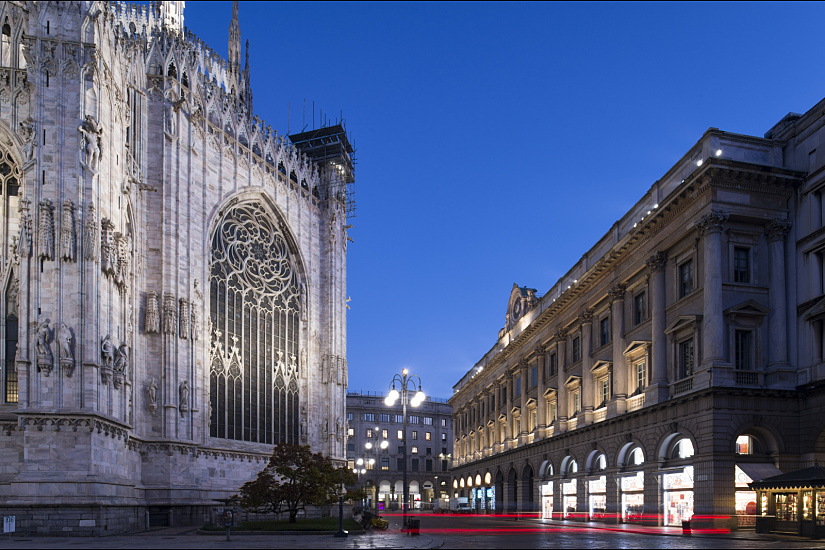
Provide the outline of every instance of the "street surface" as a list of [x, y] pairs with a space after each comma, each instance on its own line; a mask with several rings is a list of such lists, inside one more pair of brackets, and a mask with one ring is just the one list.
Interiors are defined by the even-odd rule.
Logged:
[[718, 548], [727, 549], [750, 548], [782, 549], [825, 548], [825, 541], [814, 541], [797, 537], [756, 535], [753, 531], [740, 531], [732, 534], [718, 533], [683, 536], [680, 529], [645, 528], [637, 526], [609, 526], [593, 524], [549, 522], [501, 517], [462, 515], [436, 515], [426, 513], [414, 516], [421, 520], [421, 536], [412, 537], [400, 532], [401, 515], [384, 516], [391, 522], [391, 529], [384, 533], [355, 535], [344, 538], [335, 538], [330, 535], [250, 535], [232, 534], [232, 542], [227, 542], [224, 535], [199, 535], [194, 527], [178, 527], [130, 535], [97, 538], [83, 537], [26, 537], [19, 533], [11, 537], [0, 535], [0, 548], [143, 548], [155, 550], [162, 548], [186, 549], [239, 548], [466, 548], [476, 549], [497, 548], [675, 548]]

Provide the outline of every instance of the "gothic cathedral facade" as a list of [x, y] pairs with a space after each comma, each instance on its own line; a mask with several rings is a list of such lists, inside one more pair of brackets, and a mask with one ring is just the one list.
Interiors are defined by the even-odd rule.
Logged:
[[[353, 182], [352, 148], [340, 126], [291, 137], [280, 135], [253, 113], [248, 55], [243, 59], [236, 1], [230, 26], [227, 60], [182, 26], [184, 2], [160, 2], [146, 6], [94, 1], [42, 2], [0, 2], [0, 262], [0, 492], [4, 514], [15, 515], [32, 530], [79, 530], [101, 535], [142, 529], [147, 515], [161, 520], [203, 522], [217, 499], [228, 497], [262, 468], [275, 443], [302, 443], [337, 460], [345, 460], [347, 187]], [[321, 157], [313, 147], [320, 140], [328, 144]]]

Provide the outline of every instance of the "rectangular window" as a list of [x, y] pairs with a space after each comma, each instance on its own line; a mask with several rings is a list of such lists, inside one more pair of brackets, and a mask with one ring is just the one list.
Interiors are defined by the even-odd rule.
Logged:
[[381, 470], [385, 471], [390, 469], [389, 468], [389, 458], [381, 458]]
[[353, 420], [354, 422], [354, 413], [348, 413], [348, 421], [352, 422]]
[[635, 368], [637, 384], [637, 391], [645, 390], [644, 389], [646, 386], [646, 360], [642, 360], [635, 363]]
[[403, 432], [402, 430], [398, 430], [397, 433], [397, 439], [399, 440], [403, 440]]
[[[425, 415], [424, 420], [424, 425], [428, 425], [429, 426], [433, 425], [433, 418], [431, 417], [426, 417]], [[483, 402], [482, 404], [482, 415], [483, 413]]]
[[444, 455], [447, 455], [447, 449], [446, 447], [442, 447], [442, 453], [440, 454]]
[[419, 459], [415, 458], [414, 458], [412, 459], [411, 460], [411, 466], [410, 470], [413, 471], [418, 471], [419, 469]]
[[610, 389], [609, 376], [599, 380], [599, 385], [601, 402], [598, 408], [605, 407], [610, 398]]
[[572, 393], [572, 411], [573, 417], [580, 412], [580, 398], [579, 400], [580, 394], [578, 390]]
[[609, 317], [605, 317], [599, 321], [600, 333], [600, 345], [603, 346], [610, 342], [610, 328]]
[[419, 416], [415, 415], [410, 415], [408, 419], [409, 423], [412, 424], [418, 424], [420, 423], [420, 419]]
[[347, 461], [348, 469], [352, 470], [353, 469], [354, 469], [355, 464], [354, 460], [349, 460]]
[[403, 454], [404, 452], [404, 447], [403, 445], [399, 445], [398, 447], [397, 445], [397, 454]]
[[381, 437], [384, 439], [388, 439], [388, 431], [387, 429], [383, 429], [381, 432]]
[[442, 460], [441, 463], [441, 470], [442, 472], [446, 472], [448, 468], [447, 462], [449, 462], [446, 460]]
[[634, 325], [641, 324], [647, 320], [646, 292], [641, 292], [633, 297], [633, 317]]
[[679, 378], [682, 379], [692, 376], [694, 371], [694, 343], [693, 338], [679, 343]]
[[694, 288], [694, 274], [693, 261], [689, 260], [679, 266], [679, 297], [681, 298], [693, 292]]
[[442, 433], [441, 435], [441, 439], [442, 441], [446, 441], [447, 439], [447, 435], [446, 433]]
[[411, 439], [413, 440], [417, 440], [418, 438], [418, 431], [414, 430], [411, 433]]
[[549, 424], [553, 424], [557, 419], [557, 403], [558, 402], [554, 401], [550, 403], [549, 412]]
[[442, 427], [446, 427], [447, 425], [447, 420], [446, 418], [442, 418], [441, 421], [441, 425]]
[[380, 413], [380, 422], [385, 423], [390, 423], [391, 421], [391, 415], [386, 413], [382, 413], [381, 415]]
[[354, 452], [354, 445], [353, 443], [349, 443], [348, 442], [347, 447], [348, 452]]
[[433, 470], [433, 462], [431, 459], [427, 459], [425, 462], [425, 468], [427, 472], [432, 472]]
[[354, 437], [354, 434], [355, 432], [354, 428], [348, 428], [348, 437]]
[[581, 358], [581, 341], [579, 336], [575, 336], [572, 341], [572, 362], [578, 362]]
[[373, 430], [371, 429], [367, 429], [366, 432], [366, 437], [368, 438], [372, 438], [373, 436]]
[[432, 455], [432, 449], [431, 447], [427, 447], [426, 450], [426, 454], [429, 455], [427, 456]]
[[556, 353], [550, 354], [549, 363], [549, 376], [553, 376], [557, 374], [558, 364], [558, 358]]
[[521, 378], [520, 376], [515, 378], [515, 397], [519, 397], [521, 394]]
[[734, 347], [734, 362], [736, 370], [753, 370], [753, 364], [751, 355], [752, 333], [751, 331], [739, 330], [735, 330]]
[[411, 449], [411, 454], [418, 454], [418, 446], [412, 446]]
[[370, 422], [374, 422], [375, 415], [373, 414], [375, 413], [364, 413], [364, 421]]
[[537, 421], [537, 412], [535, 409], [530, 412], [530, 420], [529, 431], [532, 432], [536, 429], [538, 424]]
[[750, 249], [746, 247], [742, 247], [736, 246], [734, 250], [733, 266], [734, 270], [734, 283], [750, 283]]
[[431, 441], [432, 439], [432, 432], [426, 432], [425, 435], [425, 441]]
[[403, 470], [404, 466], [404, 458], [397, 458], [397, 470]]
[[536, 387], [538, 383], [537, 378], [538, 378], [537, 373], [538, 375], [538, 367], [536, 366], [531, 368], [531, 378], [530, 387]]

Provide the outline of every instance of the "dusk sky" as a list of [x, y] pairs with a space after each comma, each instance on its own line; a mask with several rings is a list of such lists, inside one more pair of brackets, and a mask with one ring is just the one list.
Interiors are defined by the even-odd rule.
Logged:
[[[422, 378], [425, 393], [449, 398], [454, 384], [492, 347], [502, 326], [512, 283], [529, 286], [543, 294], [710, 128], [761, 136], [788, 112], [804, 113], [825, 96], [825, 45], [821, 31], [825, 8], [821, 3], [652, 4], [566, 3], [288, 3], [240, 2], [241, 40], [249, 39], [255, 112], [281, 134], [312, 128], [312, 101], [317, 128], [321, 110], [332, 123], [343, 113], [356, 153], [355, 215], [348, 254], [348, 357], [350, 390], [386, 391], [393, 375], [405, 367]], [[185, 25], [222, 54], [226, 53], [232, 2], [189, 2], [185, 9]]]

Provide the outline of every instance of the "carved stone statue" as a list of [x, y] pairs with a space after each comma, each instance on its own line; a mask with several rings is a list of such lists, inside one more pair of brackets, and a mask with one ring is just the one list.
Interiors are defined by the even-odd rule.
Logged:
[[189, 411], [189, 406], [190, 390], [188, 381], [184, 380], [180, 385], [179, 391], [180, 403], [180, 412], [183, 413]]
[[81, 135], [81, 151], [85, 154], [84, 161], [85, 165], [93, 171], [97, 170], [102, 144], [103, 129], [91, 115], [86, 115], [85, 120], [78, 128]]
[[164, 325], [164, 333], [172, 335], [176, 334], [177, 327], [176, 302], [174, 294], [170, 292], [166, 292], [164, 295], [164, 317], [163, 321]]
[[179, 334], [181, 339], [188, 339], [189, 329], [189, 301], [182, 297], [179, 301], [179, 305], [180, 313], [179, 317], [180, 323], [180, 330]]
[[157, 410], [158, 406], [158, 389], [156, 380], [153, 378], [151, 378], [148, 383], [146, 388], [147, 406], [148, 409], [153, 416]]
[[18, 253], [21, 258], [28, 258], [31, 256], [32, 240], [32, 224], [29, 212], [29, 205], [30, 201], [25, 198], [20, 200], [18, 207], [19, 219], [19, 226]]
[[73, 372], [75, 363], [71, 349], [72, 335], [71, 331], [65, 323], [61, 323], [60, 329], [58, 330], [57, 337], [60, 359], [60, 363], [67, 377], [71, 377]]
[[114, 275], [116, 271], [117, 261], [117, 250], [113, 241], [114, 236], [113, 234], [114, 224], [106, 217], [101, 220], [101, 270], [108, 275]]
[[37, 359], [37, 368], [39, 372], [43, 372], [48, 377], [53, 367], [53, 358], [49, 341], [49, 319], [42, 316], [38, 319], [38, 324], [34, 334]]
[[146, 304], [145, 333], [156, 333], [160, 332], [160, 320], [158, 298], [158, 294], [153, 290], [147, 291]]
[[195, 341], [199, 340], [200, 326], [199, 321], [198, 308], [193, 304], [191, 315], [192, 335], [192, 340]]
[[125, 343], [121, 343], [115, 355], [113, 369], [114, 375], [113, 384], [115, 389], [119, 389], [124, 380], [127, 375], [128, 367], [128, 354], [129, 352], [128, 347]]
[[40, 257], [46, 260], [54, 260], [55, 254], [55, 249], [54, 244], [55, 240], [53, 212], [54, 208], [50, 199], [43, 199], [40, 203], [39, 245], [40, 251]]
[[97, 222], [94, 204], [93, 203], [89, 203], [87, 214], [83, 243], [85, 259], [92, 261], [96, 260], [97, 238]]
[[61, 249], [61, 258], [66, 261], [75, 262], [75, 244], [74, 207], [72, 201], [67, 199], [63, 204], [63, 212], [61, 224], [61, 237], [60, 241]]
[[36, 143], [35, 121], [29, 116], [23, 121], [19, 123], [20, 133], [21, 137], [24, 142], [23, 148], [24, 160], [26, 162], [33, 160]]
[[108, 333], [101, 344], [101, 350], [103, 361], [101, 368], [101, 379], [104, 384], [107, 384], [113, 369], [113, 364], [115, 351], [115, 347], [110, 335]]

